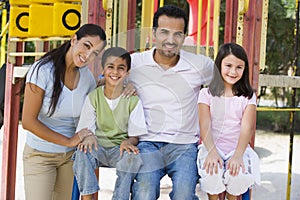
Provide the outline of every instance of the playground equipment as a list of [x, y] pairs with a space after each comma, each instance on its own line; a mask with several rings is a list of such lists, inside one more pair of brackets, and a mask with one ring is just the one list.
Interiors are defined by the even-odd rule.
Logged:
[[[83, 25], [88, 22], [98, 24], [106, 30], [108, 46], [121, 46], [132, 52], [137, 50], [142, 51], [147, 47], [152, 47], [154, 43], [151, 30], [153, 14], [159, 6], [165, 5], [163, 0], [141, 0], [141, 25], [139, 30], [136, 26], [137, 0], [55, 0], [51, 1], [43, 0], [10, 0], [10, 20], [8, 24], [6, 16], [8, 6], [2, 6], [2, 16], [1, 49], [0, 66], [7, 62], [5, 102], [5, 113], [3, 142], [1, 199], [14, 200], [15, 198], [16, 161], [20, 99], [19, 92], [28, 67], [24, 66], [24, 56], [33, 56], [38, 58], [50, 49], [50, 44], [69, 39], [70, 34], [78, 27], [79, 19]], [[237, 1], [226, 1], [226, 11], [224, 33], [224, 42], [237, 42], [244, 47], [249, 57], [250, 77], [253, 88], [257, 90], [259, 85], [266, 85], [273, 86], [272, 76], [264, 75], [259, 75], [259, 70], [264, 68], [268, 11], [268, 0], [239, 0]], [[218, 31], [219, 23], [220, 1], [208, 0], [188, 0], [190, 7], [190, 20], [188, 37], [192, 42], [184, 46], [187, 50], [208, 55], [214, 57], [218, 49], [219, 35]], [[35, 32], [36, 23], [42, 25], [43, 16], [53, 20], [54, 27], [45, 27], [41, 30]], [[36, 43], [36, 52], [24, 52], [24, 44], [29, 41]], [[98, 72], [96, 65], [90, 67], [96, 77]], [[289, 169], [289, 181], [286, 195], [289, 195], [291, 167]], [[291, 87], [300, 86], [299, 82], [295, 82], [286, 85]], [[6, 42], [6, 35], [8, 38], [7, 51], [5, 50]], [[254, 146], [254, 136], [250, 145]], [[135, 39], [135, 35], [139, 35], [139, 40]], [[291, 132], [291, 144], [293, 134]]]

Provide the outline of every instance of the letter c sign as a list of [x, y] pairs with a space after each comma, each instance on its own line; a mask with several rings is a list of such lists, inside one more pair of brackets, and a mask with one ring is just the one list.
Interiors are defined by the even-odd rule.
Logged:
[[[74, 9], [69, 9], [65, 11], [62, 17], [62, 23], [65, 28], [71, 31], [77, 30], [80, 26], [80, 19], [81, 15], [79, 11]], [[73, 18], [70, 16], [75, 14], [77, 18], [77, 24], [73, 25], [71, 25], [69, 24], [67, 19], [69, 18], [67, 17]]]
[[16, 18], [16, 25], [19, 30], [24, 32], [28, 32], [28, 27], [23, 27], [24, 24], [21, 23], [22, 18], [25, 19], [22, 17], [27, 17], [26, 21], [27, 20], [28, 22], [29, 12], [23, 12], [19, 14]]

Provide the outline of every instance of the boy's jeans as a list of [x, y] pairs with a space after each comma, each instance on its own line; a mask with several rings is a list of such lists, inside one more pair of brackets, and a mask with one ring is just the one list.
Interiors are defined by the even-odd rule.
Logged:
[[195, 190], [199, 177], [197, 170], [196, 160], [197, 158], [197, 144], [174, 144], [162, 142], [154, 142], [140, 141], [138, 145], [143, 162], [143, 165], [136, 176], [136, 180], [133, 184], [132, 194], [133, 200], [155, 200], [159, 198], [160, 192], [160, 181], [163, 176], [167, 174], [172, 180], [172, 190], [169, 195], [171, 200], [197, 200], [198, 198], [195, 194]]
[[142, 161], [139, 154], [137, 155], [124, 152], [122, 157], [120, 157], [120, 150], [118, 146], [111, 148], [104, 148], [98, 145], [98, 152], [93, 149], [92, 153], [89, 152], [85, 153], [78, 150], [75, 152], [73, 157], [74, 161], [73, 168], [74, 172], [78, 185], [81, 195], [86, 195], [96, 193], [100, 189], [98, 185], [98, 181], [96, 176], [94, 170], [100, 167], [116, 167], [117, 173], [117, 178], [113, 195], [113, 199], [120, 200], [124, 199], [128, 200], [130, 195], [131, 187], [134, 178], [139, 169], [142, 165]]

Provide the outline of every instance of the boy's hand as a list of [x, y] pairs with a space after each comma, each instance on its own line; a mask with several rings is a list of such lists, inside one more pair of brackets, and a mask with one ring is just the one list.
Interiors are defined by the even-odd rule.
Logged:
[[90, 136], [85, 137], [83, 141], [78, 145], [78, 149], [81, 151], [84, 151], [84, 153], [87, 153], [88, 149], [91, 154], [93, 148], [93, 146], [95, 150], [98, 150], [98, 143], [97, 139], [95, 135], [92, 135]]
[[121, 145], [120, 146], [120, 156], [124, 155], [123, 154], [123, 151], [127, 151], [130, 154], [132, 151], [134, 154], [138, 154], [139, 153], [139, 149], [134, 145], [131, 143], [129, 139], [122, 141]]

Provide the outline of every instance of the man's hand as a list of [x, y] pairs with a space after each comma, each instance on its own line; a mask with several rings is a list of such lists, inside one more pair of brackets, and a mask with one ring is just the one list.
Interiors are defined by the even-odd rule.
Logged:
[[137, 95], [136, 90], [134, 86], [131, 82], [128, 82], [126, 85], [122, 94], [122, 96], [128, 98], [128, 97]]

